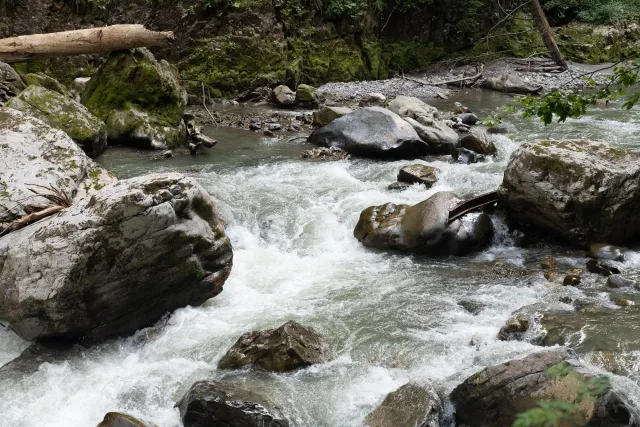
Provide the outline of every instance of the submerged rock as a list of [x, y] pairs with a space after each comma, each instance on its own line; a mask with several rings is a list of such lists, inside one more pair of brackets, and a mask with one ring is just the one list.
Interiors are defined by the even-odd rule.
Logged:
[[64, 131], [92, 158], [98, 157], [107, 148], [107, 132], [105, 123], [89, 112], [87, 108], [70, 97], [66, 96], [42, 86], [28, 86], [25, 90], [7, 103], [6, 107], [14, 108], [44, 121], [52, 127]]
[[101, 423], [96, 427], [153, 427], [153, 425], [143, 422], [129, 415], [121, 413], [115, 412], [108, 412], [105, 416]]
[[499, 332], [498, 337], [501, 341], [519, 340], [523, 333], [529, 329], [530, 323], [526, 316], [519, 314], [514, 316], [507, 320], [505, 324]]
[[[489, 367], [473, 375], [452, 391], [451, 399], [456, 411], [455, 417], [457, 425], [465, 424], [471, 427], [500, 427], [512, 425], [517, 414], [537, 407], [539, 401], [559, 400], [568, 403], [573, 402], [580, 390], [592, 376], [579, 364], [570, 351], [564, 348], [536, 353], [519, 360], [513, 360], [503, 364]], [[627, 426], [632, 418], [632, 409], [627, 406], [619, 394], [609, 387], [596, 397], [588, 396], [578, 404], [581, 411], [576, 411], [571, 421], [564, 420], [576, 425]]]
[[607, 262], [595, 260], [589, 260], [586, 265], [588, 271], [592, 273], [598, 274], [604, 276], [609, 276], [615, 274], [620, 274], [620, 270], [616, 267]]
[[116, 334], [128, 334], [161, 318], [165, 313], [187, 305], [199, 305], [218, 294], [231, 270], [232, 258], [231, 245], [211, 198], [195, 180], [173, 173], [139, 177], [110, 184], [90, 196], [75, 201], [71, 207], [22, 229], [0, 238], [0, 316], [6, 319], [16, 333], [28, 340], [62, 338], [70, 340], [85, 338], [95, 340]]
[[473, 315], [478, 315], [485, 308], [485, 304], [479, 302], [466, 300], [462, 300], [464, 301], [459, 301], [457, 304]]
[[325, 106], [320, 110], [313, 113], [313, 125], [318, 126], [325, 126], [327, 125], [336, 119], [345, 115], [353, 112], [353, 110], [347, 107], [339, 107]]
[[114, 177], [90, 159], [65, 132], [53, 128], [43, 121], [11, 108], [0, 108], [0, 158], [3, 165], [0, 171], [0, 231], [13, 220], [39, 210], [51, 203], [41, 197], [35, 197], [29, 189], [35, 189], [43, 193], [50, 193], [46, 189], [32, 185], [51, 187], [64, 193], [73, 201], [85, 195], [90, 194], [115, 181]]
[[623, 276], [619, 274], [613, 274], [608, 277], [607, 282], [607, 286], [611, 288], [631, 288], [636, 285], [636, 281], [632, 279]]
[[452, 153], [452, 157], [455, 162], [466, 164], [471, 164], [481, 162], [487, 158], [485, 156], [474, 151], [464, 148], [458, 148]]
[[386, 187], [390, 190], [395, 191], [403, 191], [411, 187], [413, 185], [406, 182], [395, 182]]
[[191, 387], [175, 406], [179, 408], [181, 419], [184, 427], [226, 426], [231, 427], [288, 427], [289, 423], [280, 409], [272, 404], [263, 396], [257, 393], [246, 390], [230, 383], [213, 381], [197, 381]]
[[389, 393], [380, 405], [364, 419], [364, 424], [369, 427], [401, 427], [405, 426], [420, 427], [439, 427], [443, 408], [441, 399], [431, 386], [420, 385], [413, 383], [408, 383], [393, 392]]
[[184, 125], [182, 119], [187, 102], [186, 92], [180, 86], [176, 69], [164, 60], [158, 62], [146, 48], [140, 48], [131, 50], [112, 52], [90, 81], [82, 97], [82, 102], [95, 116], [106, 122], [110, 142], [165, 150], [183, 144], [185, 137]]
[[434, 255], [465, 254], [484, 247], [490, 241], [493, 231], [491, 219], [484, 213], [470, 213], [448, 224], [449, 210], [460, 202], [452, 192], [440, 192], [415, 206], [388, 204], [380, 206], [372, 206], [363, 211], [354, 231], [354, 236], [367, 247], [382, 249], [392, 249]]
[[543, 91], [543, 86], [533, 85], [525, 81], [516, 75], [510, 74], [503, 74], [496, 77], [490, 77], [484, 80], [481, 87], [498, 91], [519, 94], [539, 94]]
[[306, 150], [301, 153], [301, 157], [307, 159], [334, 160], [346, 160], [350, 158], [350, 155], [345, 151], [339, 148], [335, 147], [328, 148], [324, 147], [320, 147], [314, 149]]
[[475, 114], [471, 113], [464, 113], [460, 114], [454, 115], [452, 119], [457, 119], [462, 123], [469, 126], [474, 126], [479, 120], [479, 119]]
[[411, 184], [418, 183], [424, 184], [428, 188], [432, 187], [437, 181], [437, 173], [440, 172], [437, 168], [420, 164], [415, 164], [402, 167], [397, 176], [397, 181]]
[[460, 139], [460, 143], [461, 147], [483, 155], [493, 155], [497, 154], [497, 148], [489, 138], [485, 130], [477, 127], [474, 127]]
[[41, 86], [47, 89], [58, 93], [66, 97], [74, 99], [73, 94], [62, 84], [56, 79], [41, 72], [36, 73], [30, 73], [24, 76], [24, 81], [27, 85], [36, 86]]
[[7, 101], [11, 98], [18, 95], [25, 87], [25, 85], [23, 81], [16, 71], [8, 64], [0, 61], [0, 105]]
[[638, 155], [610, 148], [606, 143], [582, 140], [543, 140], [522, 145], [512, 156], [504, 175], [503, 185], [499, 192], [501, 202], [513, 220], [523, 226], [533, 227], [573, 242], [586, 245], [594, 241], [604, 241], [616, 244], [632, 241], [640, 235], [640, 222], [635, 220], [640, 214], [640, 159]]
[[326, 357], [325, 345], [320, 335], [311, 328], [305, 327], [294, 321], [290, 321], [275, 329], [249, 332], [242, 335], [230, 350], [223, 356], [218, 365], [218, 369], [237, 369], [251, 364], [259, 366], [266, 370], [279, 372], [292, 370], [324, 362]]
[[345, 115], [333, 121], [329, 124], [314, 131], [307, 140], [316, 145], [328, 147], [337, 147], [343, 149], [351, 154], [364, 157], [415, 158], [423, 156], [429, 153], [429, 147], [418, 136], [414, 129], [405, 121], [395, 113], [380, 107], [367, 107]]

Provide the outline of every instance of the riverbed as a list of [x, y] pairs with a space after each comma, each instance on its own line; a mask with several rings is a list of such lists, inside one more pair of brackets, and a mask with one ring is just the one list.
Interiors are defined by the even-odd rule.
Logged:
[[[620, 318], [638, 319], [639, 305], [616, 308], [600, 279], [588, 275], [578, 289], [550, 284], [543, 276], [538, 262], [549, 255], [583, 269], [587, 255], [580, 251], [545, 244], [526, 249], [514, 247], [502, 217], [494, 217], [496, 232], [492, 245], [480, 253], [464, 257], [433, 258], [365, 249], [352, 235], [362, 209], [387, 202], [415, 204], [444, 189], [466, 197], [497, 189], [511, 153], [524, 141], [545, 137], [603, 139], [617, 147], [640, 152], [640, 111], [622, 111], [615, 106], [601, 106], [584, 118], [546, 127], [537, 122], [505, 115], [508, 134], [494, 136], [499, 152], [495, 159], [474, 165], [452, 164], [448, 157], [433, 157], [415, 161], [375, 161], [359, 159], [330, 162], [303, 161], [298, 154], [310, 146], [289, 136], [269, 138], [239, 129], [209, 128], [205, 131], [218, 140], [218, 146], [197, 156], [182, 155], [163, 160], [151, 160], [149, 153], [126, 148], [110, 148], [98, 161], [122, 179], [154, 172], [182, 172], [197, 179], [215, 199], [234, 247], [234, 267], [222, 293], [202, 306], [179, 309], [156, 327], [88, 349], [80, 348], [63, 361], [43, 364], [37, 372], [18, 381], [0, 385], [0, 426], [93, 426], [109, 411], [124, 412], [164, 427], [180, 426], [176, 402], [195, 380], [227, 378], [267, 395], [287, 414], [292, 426], [358, 426], [388, 393], [411, 380], [431, 382], [444, 397], [464, 379], [485, 367], [543, 350], [527, 342], [497, 340], [498, 330], [516, 309], [538, 303], [550, 308], [569, 310], [569, 306], [558, 301], [561, 296], [589, 299], [609, 309], [629, 312], [602, 326], [633, 342], [639, 331], [620, 326]], [[291, 373], [266, 373], [253, 368], [228, 373], [216, 370], [217, 362], [243, 332], [280, 326], [289, 319], [316, 328], [329, 343], [331, 357], [329, 362]], [[625, 365], [624, 376], [612, 376], [613, 384], [640, 408], [640, 347], [621, 347], [615, 356]], [[445, 100], [427, 100], [441, 110], [451, 110], [454, 100], [462, 102], [481, 116], [494, 112], [512, 98], [496, 92], [469, 90]], [[438, 183], [429, 190], [417, 185], [401, 193], [386, 189], [402, 166], [412, 163], [428, 164], [441, 170]], [[19, 355], [29, 344], [0, 326], [0, 365]], [[600, 344], [587, 345], [579, 338], [572, 344], [594, 372], [603, 372], [589, 356]], [[457, 304], [464, 299], [484, 304], [485, 308], [475, 317]], [[632, 252], [624, 266], [632, 277], [640, 270], [640, 255]], [[578, 328], [581, 335], [590, 336], [589, 329]]]

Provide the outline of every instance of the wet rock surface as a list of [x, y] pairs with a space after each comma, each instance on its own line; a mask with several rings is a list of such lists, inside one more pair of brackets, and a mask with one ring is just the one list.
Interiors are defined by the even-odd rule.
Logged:
[[466, 134], [461, 137], [460, 142], [461, 147], [475, 152], [482, 155], [493, 155], [497, 154], [497, 149], [493, 142], [489, 138], [485, 130], [481, 128], [474, 127]]
[[325, 126], [327, 125], [336, 119], [353, 112], [352, 108], [344, 107], [340, 107], [326, 106], [321, 109], [313, 113], [313, 124], [316, 126]]
[[256, 365], [268, 371], [280, 372], [293, 370], [324, 362], [326, 358], [326, 348], [321, 336], [311, 328], [305, 327], [294, 321], [290, 321], [275, 329], [249, 332], [241, 336], [231, 349], [223, 356], [218, 365], [218, 369], [238, 369], [248, 365]]
[[237, 385], [226, 382], [210, 381], [199, 381], [194, 384], [176, 404], [179, 409], [182, 422], [185, 427], [225, 426], [234, 427], [288, 427], [289, 423], [280, 409], [272, 404], [264, 397], [257, 393], [243, 389]]
[[364, 424], [369, 427], [397, 427], [404, 426], [427, 427], [439, 427], [443, 408], [442, 401], [431, 386], [412, 383], [408, 383], [393, 392], [388, 394], [380, 405], [364, 419]]
[[398, 182], [411, 184], [418, 183], [424, 184], [428, 189], [437, 182], [437, 173], [441, 171], [434, 167], [418, 164], [414, 164], [412, 165], [404, 166], [399, 172], [397, 178]]
[[10, 65], [0, 61], [0, 104], [2, 104], [11, 98], [18, 95], [25, 87], [25, 84], [19, 75]]
[[110, 412], [105, 415], [105, 417], [97, 427], [155, 427], [151, 424], [148, 424], [137, 419], [129, 415], [121, 413], [115, 412]]
[[363, 211], [354, 231], [354, 236], [367, 247], [382, 249], [392, 249], [433, 255], [464, 254], [480, 249], [490, 241], [493, 231], [491, 220], [486, 213], [470, 213], [448, 224], [449, 210], [461, 201], [450, 192], [440, 192], [421, 203], [412, 206], [389, 203], [381, 206], [372, 206]]
[[606, 143], [583, 140], [543, 140], [525, 144], [514, 152], [505, 171], [503, 185], [499, 193], [502, 202], [512, 219], [521, 225], [535, 228], [575, 243], [586, 245], [594, 241], [604, 241], [617, 244], [632, 240], [640, 234], [640, 223], [631, 219], [640, 214], [640, 158], [635, 154], [611, 148]]

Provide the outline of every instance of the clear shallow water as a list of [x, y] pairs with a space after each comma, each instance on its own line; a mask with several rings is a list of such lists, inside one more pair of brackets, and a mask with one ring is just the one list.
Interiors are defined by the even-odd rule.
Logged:
[[[555, 304], [562, 291], [583, 296], [585, 291], [548, 285], [537, 266], [541, 257], [553, 255], [584, 266], [583, 254], [561, 248], [515, 249], [504, 233], [498, 233], [492, 248], [470, 257], [434, 259], [367, 250], [351, 234], [362, 209], [389, 201], [414, 204], [438, 191], [451, 190], [465, 196], [492, 190], [499, 186], [508, 157], [521, 141], [544, 136], [602, 138], [620, 146], [640, 151], [640, 114], [602, 108], [592, 117], [546, 128], [534, 122], [508, 118], [518, 132], [495, 139], [500, 151], [496, 161], [471, 166], [450, 164], [445, 157], [418, 161], [441, 168], [439, 183], [429, 191], [417, 186], [398, 194], [385, 189], [406, 161], [308, 162], [297, 157], [307, 145], [294, 141], [259, 138], [254, 134], [226, 129], [211, 130], [219, 145], [196, 158], [186, 155], [167, 160], [149, 160], [149, 154], [126, 149], [109, 149], [99, 161], [121, 178], [159, 171], [178, 171], [196, 177], [217, 201], [234, 246], [234, 269], [221, 294], [200, 307], [179, 309], [170, 317], [166, 326], [142, 340], [141, 333], [78, 352], [66, 361], [42, 365], [38, 372], [10, 384], [0, 384], [0, 426], [88, 426], [97, 424], [108, 411], [122, 411], [166, 427], [179, 425], [178, 411], [172, 406], [195, 380], [227, 377], [265, 394], [282, 407], [294, 426], [357, 426], [385, 395], [410, 380], [430, 380], [444, 395], [470, 375], [486, 366], [542, 350], [528, 343], [497, 341], [498, 330], [514, 310], [535, 303]], [[254, 370], [218, 372], [217, 362], [238, 337], [245, 331], [276, 327], [290, 319], [315, 327], [327, 338], [332, 354], [330, 362], [288, 374], [271, 374]], [[456, 97], [481, 114], [493, 110], [508, 100], [504, 95], [475, 91]], [[0, 364], [16, 357], [27, 344], [0, 327]], [[640, 378], [637, 363], [627, 378], [614, 376], [614, 381], [640, 404]], [[529, 267], [533, 273], [523, 278], [492, 273], [494, 263], [498, 261], [514, 268]], [[481, 302], [488, 307], [475, 317], [456, 305], [461, 298]], [[441, 109], [449, 108], [453, 100], [433, 103]], [[630, 269], [640, 269], [640, 257], [629, 262]], [[597, 291], [592, 297], [607, 301], [609, 296]], [[497, 218], [496, 227], [504, 231], [504, 224]], [[587, 284], [588, 291], [601, 285]]]

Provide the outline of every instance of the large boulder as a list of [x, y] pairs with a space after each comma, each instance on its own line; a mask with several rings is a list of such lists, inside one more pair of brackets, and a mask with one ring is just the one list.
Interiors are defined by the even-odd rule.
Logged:
[[242, 335], [230, 350], [223, 356], [218, 365], [218, 369], [237, 369], [251, 364], [259, 366], [266, 370], [279, 372], [290, 371], [325, 361], [325, 346], [320, 335], [311, 328], [305, 327], [294, 321], [290, 321], [275, 329], [249, 332]]
[[502, 74], [495, 77], [489, 77], [482, 82], [481, 87], [493, 90], [510, 93], [521, 94], [540, 94], [544, 88], [539, 85], [534, 85], [513, 74]]
[[184, 427], [212, 427], [216, 426], [235, 427], [288, 427], [289, 423], [280, 409], [272, 404], [263, 396], [257, 393], [246, 390], [228, 382], [208, 381], [197, 381], [174, 406], [179, 408], [181, 419]]
[[314, 131], [307, 140], [312, 143], [320, 146], [341, 148], [351, 154], [366, 157], [415, 158], [423, 156], [430, 153], [429, 146], [421, 140], [411, 125], [396, 114], [386, 109], [379, 107], [367, 107], [345, 115]]
[[431, 386], [425, 386], [412, 383], [408, 383], [393, 392], [388, 394], [381, 404], [364, 419], [364, 425], [371, 427], [440, 427], [440, 419], [443, 412], [442, 401]]
[[73, 94], [62, 84], [57, 80], [53, 77], [49, 76], [42, 72], [36, 73], [30, 73], [24, 76], [24, 81], [26, 85], [37, 86], [41, 86], [53, 91], [57, 92], [62, 95], [72, 98], [74, 98]]
[[68, 135], [92, 158], [99, 156], [107, 147], [107, 133], [105, 123], [89, 112], [86, 107], [69, 97], [44, 87], [30, 85], [16, 97], [12, 98], [6, 103], [7, 107], [16, 109], [42, 120], [54, 128], [62, 130]]
[[437, 109], [414, 97], [404, 96], [398, 96], [389, 103], [388, 108], [405, 119], [415, 130], [419, 136], [430, 148], [430, 154], [451, 154], [459, 145], [459, 138], [456, 132], [445, 124], [445, 122], [439, 119], [439, 113]]
[[587, 245], [592, 242], [605, 241], [614, 245], [635, 240], [640, 234], [640, 222], [635, 220], [640, 214], [640, 155], [610, 148], [607, 143], [583, 140], [542, 140], [525, 144], [513, 153], [505, 172], [503, 184], [499, 192], [502, 205], [506, 207], [512, 219], [524, 227], [533, 227], [572, 242]]
[[109, 140], [114, 143], [121, 143], [156, 149], [165, 149], [177, 146], [184, 142], [185, 133], [182, 119], [187, 101], [186, 93], [179, 84], [177, 70], [164, 60], [158, 62], [149, 51], [143, 48], [132, 50], [113, 52], [90, 80], [82, 98], [82, 103], [96, 116], [107, 123]]
[[195, 180], [173, 173], [139, 177], [110, 184], [90, 196], [75, 200], [72, 206], [58, 213], [0, 238], [0, 318], [6, 319], [18, 334], [29, 340], [60, 338], [71, 340], [85, 338], [93, 340], [116, 334], [127, 334], [156, 321], [166, 313], [187, 305], [199, 305], [218, 294], [230, 272], [232, 263], [231, 245], [211, 198]]
[[25, 87], [24, 82], [18, 74], [10, 65], [0, 61], [0, 104], [1, 104], [7, 101], [11, 98], [18, 95]]
[[434, 255], [446, 255], [450, 254], [461, 255], [481, 248], [490, 242], [493, 231], [492, 221], [486, 213], [470, 213], [449, 223], [449, 211], [461, 201], [451, 192], [440, 192], [415, 206], [388, 204], [380, 206], [372, 206], [363, 211], [354, 231], [354, 236], [367, 247], [382, 249], [392, 249]]
[[[465, 424], [471, 427], [499, 427], [512, 425], [517, 414], [536, 407], [540, 401], [557, 400], [568, 403], [573, 402], [592, 376], [577, 362], [566, 348], [559, 348], [554, 350], [537, 353], [524, 358], [489, 367], [473, 375], [452, 391], [451, 400], [455, 407], [457, 425]], [[561, 420], [567, 423], [558, 425], [595, 426], [627, 426], [632, 418], [631, 411], [616, 392], [609, 387], [597, 396], [589, 395], [579, 403], [579, 409], [571, 420]]]
[[65, 193], [73, 200], [96, 191], [116, 179], [86, 156], [82, 150], [65, 132], [52, 128], [43, 121], [11, 108], [0, 108], [0, 230], [4, 229], [13, 220], [38, 210], [48, 203], [46, 199], [34, 196], [30, 189], [34, 189], [42, 193], [48, 192], [43, 187], [52, 187]]

